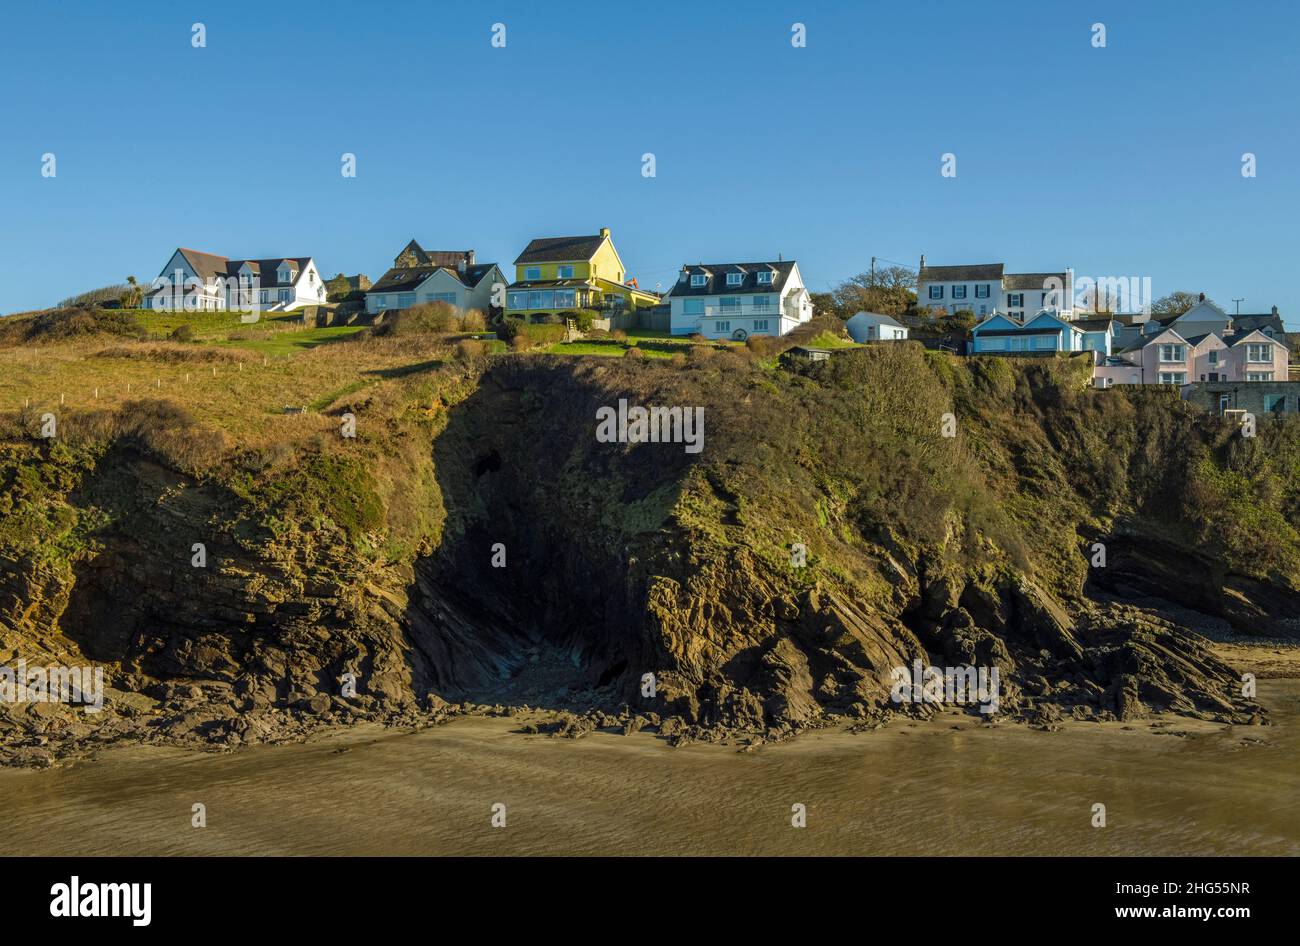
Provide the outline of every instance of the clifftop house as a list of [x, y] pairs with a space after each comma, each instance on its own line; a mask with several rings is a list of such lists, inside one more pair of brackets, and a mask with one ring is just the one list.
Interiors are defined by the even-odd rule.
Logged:
[[980, 320], [997, 312], [1023, 322], [1046, 310], [1068, 321], [1074, 317], [1073, 270], [1044, 273], [1005, 273], [1003, 263], [944, 266], [928, 266], [922, 255], [918, 272], [917, 296], [919, 308], [944, 309], [950, 314], [963, 310], [973, 312]]
[[745, 339], [750, 335], [783, 335], [812, 318], [812, 303], [795, 260], [788, 261], [683, 265], [678, 279], [667, 295], [670, 311], [670, 330], [673, 335], [700, 334], [707, 338]]
[[635, 280], [628, 277], [626, 269], [613, 244], [609, 228], [601, 228], [597, 234], [580, 236], [538, 238], [531, 241], [516, 260], [516, 281], [507, 288], [506, 314], [535, 322], [575, 309], [595, 309], [614, 315], [651, 307], [660, 302], [657, 294], [639, 289]]
[[461, 310], [476, 309], [490, 314], [492, 306], [492, 286], [505, 286], [505, 277], [497, 263], [476, 264], [475, 250], [426, 250], [413, 238], [394, 259], [394, 265], [366, 292], [366, 310], [372, 314], [391, 309], [404, 309], [421, 303], [444, 302]]
[[268, 311], [287, 311], [306, 305], [320, 304], [326, 301], [326, 289], [312, 257], [291, 257], [260, 259], [234, 259], [185, 248], [178, 248], [151, 286], [151, 291], [145, 296], [144, 307], [159, 310], [248, 310], [254, 307]]

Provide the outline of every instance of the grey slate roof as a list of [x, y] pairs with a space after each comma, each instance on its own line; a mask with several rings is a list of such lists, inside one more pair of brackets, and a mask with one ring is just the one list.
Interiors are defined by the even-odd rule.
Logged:
[[1047, 288], [1046, 283], [1048, 279], [1058, 280], [1063, 288], [1066, 284], [1066, 272], [1058, 273], [1044, 273], [1006, 274], [1003, 278], [1003, 288], [1010, 291], [1043, 290]]
[[594, 235], [542, 238], [532, 240], [515, 261], [516, 265], [521, 264], [547, 262], [584, 261], [592, 258], [605, 238], [601, 234]]
[[[675, 297], [764, 293], [781, 293], [796, 264], [795, 260], [773, 262], [722, 263], [686, 265], [668, 294]], [[728, 273], [739, 273], [742, 277], [740, 284], [729, 286], [726, 278]], [[772, 272], [771, 284], [759, 284], [758, 273], [762, 271]], [[704, 275], [706, 280], [703, 286], [691, 286], [692, 275]]]
[[439, 266], [423, 265], [415, 267], [396, 267], [389, 270], [367, 291], [373, 293], [385, 293], [412, 291], [438, 270], [444, 270], [468, 288], [474, 288], [496, 264], [488, 263], [467, 267], [464, 273], [459, 272], [455, 266]]
[[1003, 264], [999, 263], [947, 266], [926, 266], [921, 269], [918, 278], [918, 282], [958, 282], [986, 280], [991, 281], [1000, 281], [1003, 277]]
[[[231, 259], [217, 255], [185, 248], [177, 248], [198, 276], [205, 281], [218, 277], [225, 278], [237, 277], [239, 270], [244, 263], [248, 263], [259, 279], [259, 288], [283, 288], [295, 284], [312, 257], [289, 257], [251, 260]], [[277, 276], [279, 265], [286, 261], [293, 264], [291, 280], [279, 283]]]

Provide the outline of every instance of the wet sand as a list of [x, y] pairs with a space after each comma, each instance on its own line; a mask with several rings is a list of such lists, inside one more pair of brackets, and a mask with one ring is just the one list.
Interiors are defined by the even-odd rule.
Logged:
[[[1265, 727], [1229, 727], [1169, 718], [1157, 726], [1075, 723], [1050, 734], [1007, 723], [986, 728], [970, 717], [953, 716], [861, 734], [827, 730], [748, 753], [712, 744], [672, 749], [652, 734], [593, 733], [577, 741], [519, 734], [517, 719], [469, 717], [413, 734], [366, 725], [305, 744], [256, 747], [221, 755], [148, 747], [109, 751], [92, 761], [61, 769], [0, 772], [0, 819], [9, 854], [360, 854], [375, 855], [586, 854], [1145, 855], [1149, 854], [1298, 855], [1300, 847], [1300, 679], [1261, 681], [1260, 694], [1276, 725]], [[191, 828], [191, 805], [206, 805], [207, 828]], [[1106, 804], [1107, 827], [1091, 827], [1093, 803]], [[806, 805], [807, 828], [791, 827], [793, 804]], [[492, 806], [505, 804], [506, 827], [492, 828]]]

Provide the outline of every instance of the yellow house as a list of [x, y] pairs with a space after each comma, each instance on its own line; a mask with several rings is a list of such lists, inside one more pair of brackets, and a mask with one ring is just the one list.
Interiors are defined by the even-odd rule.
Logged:
[[608, 228], [601, 228], [598, 235], [533, 239], [516, 260], [516, 280], [507, 289], [506, 315], [541, 322], [546, 316], [579, 309], [597, 310], [601, 318], [655, 305], [661, 300], [656, 293], [639, 290], [634, 279], [628, 279], [624, 265], [613, 245]]

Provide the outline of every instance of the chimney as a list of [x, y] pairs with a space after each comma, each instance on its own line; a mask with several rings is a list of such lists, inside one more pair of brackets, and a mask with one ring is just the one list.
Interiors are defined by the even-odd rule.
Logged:
[[470, 249], [465, 252], [464, 257], [464, 263], [466, 268], [475, 266], [476, 256], [474, 249]]
[[1204, 302], [1206, 297], [1204, 293], [1203, 292], [1199, 294], [1199, 302]]
[[600, 238], [608, 239], [610, 236], [610, 229], [606, 227], [602, 227], [599, 231]]
[[918, 275], [924, 270], [925, 266], [925, 257], [923, 253], [920, 256], [920, 263], [918, 271]]
[[1271, 314], [1274, 316], [1279, 315], [1278, 308], [1275, 304], [1271, 309]]

